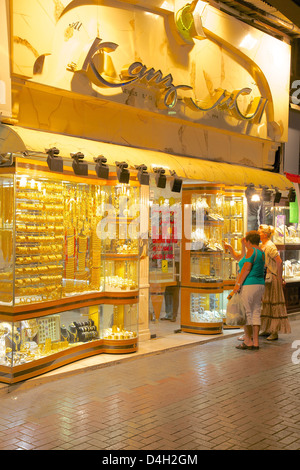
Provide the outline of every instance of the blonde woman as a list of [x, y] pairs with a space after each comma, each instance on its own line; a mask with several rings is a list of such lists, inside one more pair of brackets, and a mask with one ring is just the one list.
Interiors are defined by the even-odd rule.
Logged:
[[290, 333], [291, 331], [290, 324], [288, 319], [283, 290], [282, 265], [282, 261], [275, 244], [272, 242], [271, 238], [274, 232], [274, 227], [267, 225], [260, 225], [258, 232], [261, 240], [261, 248], [265, 253], [266, 260], [265, 260], [267, 272], [266, 277], [265, 291], [262, 302], [261, 325], [261, 335], [268, 335], [267, 340], [272, 341], [278, 339], [278, 333]]

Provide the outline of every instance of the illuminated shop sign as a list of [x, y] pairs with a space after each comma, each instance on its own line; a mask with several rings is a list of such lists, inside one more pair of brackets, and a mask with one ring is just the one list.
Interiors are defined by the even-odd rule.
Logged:
[[[81, 71], [88, 72], [89, 66], [92, 71], [92, 79], [96, 85], [112, 88], [116, 88], [128, 86], [139, 82], [144, 83], [150, 86], [155, 86], [160, 88], [161, 101], [156, 105], [160, 108], [166, 108], [171, 109], [175, 107], [178, 101], [178, 90], [194, 90], [191, 86], [183, 84], [175, 85], [171, 74], [163, 75], [162, 71], [149, 68], [141, 62], [137, 61], [126, 67], [120, 72], [121, 81], [109, 80], [103, 76], [96, 66], [93, 59], [98, 54], [102, 52], [112, 52], [117, 49], [118, 44], [110, 42], [101, 42], [101, 39], [97, 38], [92, 45], [88, 53], [83, 62]], [[230, 92], [221, 88], [215, 90], [215, 94], [211, 97], [210, 102], [203, 107], [195, 99], [188, 97], [184, 97], [185, 104], [195, 111], [209, 111], [218, 107], [225, 110], [229, 110], [236, 118], [249, 121], [255, 118], [256, 122], [260, 122], [268, 101], [267, 99], [260, 96], [255, 98], [249, 102], [246, 112], [241, 110], [239, 103], [239, 97], [250, 95], [252, 90], [249, 86], [241, 89]]]

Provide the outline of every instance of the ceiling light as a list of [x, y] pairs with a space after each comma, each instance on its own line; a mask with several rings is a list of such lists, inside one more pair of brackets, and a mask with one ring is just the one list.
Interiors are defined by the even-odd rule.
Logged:
[[296, 193], [294, 188], [290, 188], [289, 192], [288, 197], [289, 202], [295, 202], [296, 198]]
[[96, 164], [95, 170], [98, 177], [98, 178], [103, 179], [108, 179], [109, 177], [109, 169], [108, 165], [106, 165], [107, 160], [104, 156], [100, 155], [96, 158], [94, 158], [94, 160]]
[[163, 168], [153, 168], [155, 175], [156, 186], [159, 188], [165, 188], [166, 186], [166, 180], [165, 169]]
[[135, 167], [138, 171], [138, 181], [139, 181], [141, 185], [149, 185], [149, 174], [147, 171], [147, 166], [143, 164], [142, 165], [136, 166]]
[[247, 187], [246, 191], [245, 192], [246, 198], [249, 200], [251, 200], [252, 197], [255, 192], [255, 188], [254, 184], [249, 184]]
[[272, 193], [272, 191], [266, 187], [264, 187], [262, 193], [262, 197], [263, 201], [267, 202], [271, 201]]
[[277, 187], [276, 190], [274, 198], [274, 204], [279, 203], [281, 199], [281, 195], [283, 195], [278, 191]]
[[89, 175], [88, 174], [88, 163], [83, 161], [84, 157], [84, 154], [80, 152], [75, 153], [77, 154], [70, 154], [73, 160], [73, 165], [72, 163], [73, 170], [76, 175], [85, 176]]
[[258, 193], [256, 193], [251, 196], [251, 201], [254, 202], [258, 202], [260, 201], [260, 197]]
[[129, 183], [130, 173], [128, 169], [128, 164], [125, 162], [115, 162], [116, 164], [117, 177], [120, 183], [128, 184]]
[[180, 193], [182, 186], [182, 179], [178, 177], [175, 171], [170, 171], [171, 176], [173, 177], [173, 181], [171, 183], [171, 191], [174, 192]]
[[60, 152], [56, 147], [52, 147], [52, 148], [45, 150], [48, 155], [47, 160], [47, 164], [50, 171], [63, 173], [63, 160], [62, 158], [58, 156]]

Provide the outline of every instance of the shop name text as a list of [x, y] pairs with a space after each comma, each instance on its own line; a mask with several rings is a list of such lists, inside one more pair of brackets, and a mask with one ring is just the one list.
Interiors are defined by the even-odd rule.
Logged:
[[[87, 72], [89, 66], [93, 73], [94, 79], [94, 83], [100, 86], [114, 88], [125, 87], [140, 82], [160, 89], [160, 95], [162, 99], [158, 101], [157, 106], [160, 109], [166, 108], [173, 109], [179, 100], [178, 91], [193, 91], [192, 87], [184, 84], [176, 85], [173, 82], [173, 78], [172, 74], [163, 75], [162, 71], [149, 68], [141, 62], [137, 61], [121, 70], [120, 76], [122, 81], [105, 78], [103, 73], [100, 73], [93, 60], [97, 54], [105, 52], [112, 52], [117, 49], [118, 44], [111, 42], [102, 42], [100, 38], [96, 38], [91, 47], [83, 63], [81, 71]], [[200, 102], [189, 97], [184, 97], [184, 103], [192, 109], [192, 110], [206, 112], [217, 108], [230, 111], [233, 116], [241, 120], [260, 122], [268, 101], [267, 99], [260, 96], [249, 101], [246, 112], [242, 111], [239, 104], [239, 97], [252, 94], [252, 88], [246, 87], [241, 89], [230, 92], [222, 88], [216, 89], [209, 102], [204, 105], [200, 105]]]

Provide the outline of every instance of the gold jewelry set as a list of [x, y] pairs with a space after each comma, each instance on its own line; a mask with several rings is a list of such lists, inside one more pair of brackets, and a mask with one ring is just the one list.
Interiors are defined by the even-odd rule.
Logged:
[[137, 333], [116, 327], [112, 327], [105, 330], [103, 334], [103, 339], [115, 340], [119, 340], [132, 339], [137, 337]]
[[[138, 288], [138, 239], [119, 238], [119, 225], [121, 218], [131, 223], [133, 217], [139, 215], [132, 213], [131, 209], [125, 209], [119, 218], [119, 207], [124, 205], [124, 201], [133, 206], [139, 204], [139, 188], [123, 185], [116, 187], [108, 187], [60, 182], [53, 182], [17, 177], [15, 190], [12, 180], [0, 180], [0, 223], [1, 233], [0, 250], [9, 264], [0, 273], [0, 291], [1, 303], [20, 305], [58, 299], [81, 292], [112, 290], [134, 290]], [[46, 338], [33, 349], [30, 342], [22, 341], [21, 345], [7, 346], [7, 362], [10, 354], [14, 354], [14, 364], [26, 362], [69, 346], [66, 340], [54, 340]], [[97, 227], [101, 218], [105, 216], [105, 204], [113, 204], [116, 211], [117, 240], [102, 240], [97, 234]], [[119, 325], [119, 330], [113, 330], [109, 336], [122, 339], [136, 335]], [[108, 260], [110, 254], [137, 256], [132, 260]], [[17, 211], [14, 225], [14, 207]], [[17, 341], [19, 337], [13, 336], [13, 342]], [[8, 226], [6, 239], [4, 228]]]
[[[138, 333], [135, 331], [131, 331], [126, 328], [124, 324], [125, 310], [125, 305], [114, 305], [113, 310], [113, 326], [109, 328], [104, 329], [102, 336], [103, 339], [116, 340], [122, 340], [136, 338]], [[133, 313], [136, 315], [136, 311], [134, 307], [130, 306], [126, 315], [130, 318]]]

